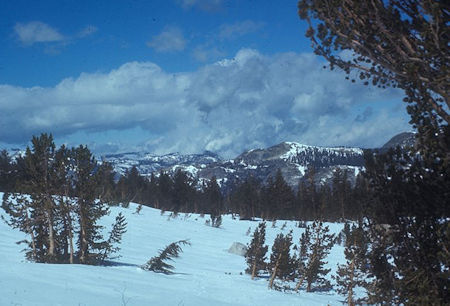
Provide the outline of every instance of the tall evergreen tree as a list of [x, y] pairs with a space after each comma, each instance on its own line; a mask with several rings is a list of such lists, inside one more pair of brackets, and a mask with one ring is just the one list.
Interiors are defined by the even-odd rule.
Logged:
[[223, 197], [218, 184], [215, 175], [206, 184], [203, 191], [203, 200], [211, 217], [211, 226], [215, 227], [219, 227], [221, 224], [221, 216], [223, 209]]
[[96, 161], [87, 147], [83, 146], [78, 146], [74, 151], [73, 155], [76, 168], [74, 173], [75, 185], [75, 192], [77, 196], [77, 214], [79, 225], [78, 239], [77, 243], [79, 252], [78, 256], [80, 263], [95, 263], [99, 258], [99, 252], [102, 246], [101, 241], [103, 237], [101, 232], [104, 227], [98, 224], [99, 219], [107, 214], [109, 210], [103, 202], [96, 199], [97, 180], [95, 176], [95, 171], [97, 167]]
[[280, 169], [277, 170], [274, 180], [269, 180], [268, 184], [266, 188], [266, 199], [268, 202], [268, 206], [270, 218], [275, 219], [276, 217], [280, 217], [290, 219], [296, 218], [293, 215], [293, 209], [295, 205], [295, 198], [292, 190], [285, 180]]
[[245, 255], [246, 261], [248, 266], [245, 273], [251, 274], [251, 278], [253, 279], [259, 275], [260, 271], [265, 271], [267, 265], [265, 261], [268, 247], [265, 243], [265, 234], [266, 226], [265, 222], [260, 222], [258, 226], [253, 233], [253, 237], [248, 247]]
[[367, 287], [367, 274], [365, 270], [367, 259], [367, 246], [364, 231], [361, 227], [357, 228], [354, 225], [352, 229], [348, 234], [346, 238], [346, 247], [344, 251], [346, 263], [342, 265], [338, 265], [337, 274], [332, 277], [336, 280], [337, 288], [337, 292], [343, 295], [346, 295], [346, 300], [348, 305], [353, 306], [362, 302], [365, 300], [361, 298], [359, 299], [355, 298], [355, 288]]
[[191, 207], [195, 193], [195, 189], [193, 185], [193, 181], [185, 172], [180, 169], [178, 169], [175, 173], [173, 177], [173, 185], [172, 200], [174, 208], [173, 208], [175, 212], [182, 211], [188, 212], [192, 211], [192, 207]]
[[[321, 290], [330, 288], [330, 282], [325, 277], [330, 271], [330, 269], [323, 268], [326, 263], [325, 260], [333, 245], [334, 235], [329, 233], [329, 227], [323, 225], [322, 221], [314, 221], [312, 225], [308, 225], [308, 233], [307, 235], [312, 241], [306, 241], [306, 235], [302, 238], [300, 250], [300, 279], [296, 287], [297, 291], [301, 286], [305, 280], [307, 284], [306, 288], [307, 292], [318, 289]], [[302, 261], [306, 258], [306, 262]]]
[[[450, 52], [448, 47], [449, 33], [449, 7], [446, 1], [399, 1], [389, 0], [359, 1], [355, 0], [325, 1], [300, 0], [298, 5], [300, 17], [308, 22], [309, 26], [306, 34], [312, 41], [316, 53], [325, 57], [330, 63], [331, 68], [340, 67], [348, 74], [355, 73], [368, 85], [370, 81], [373, 85], [381, 87], [392, 86], [401, 88], [405, 94], [404, 102], [408, 103], [407, 111], [412, 118], [410, 122], [417, 131], [415, 149], [406, 154], [391, 152], [384, 156], [376, 155], [374, 163], [370, 154], [366, 160], [367, 176], [374, 194], [367, 213], [372, 243], [370, 255], [372, 272], [376, 279], [372, 296], [377, 298], [377, 303], [398, 304], [444, 304], [450, 299], [449, 294], [450, 281], [448, 276], [450, 255], [438, 256], [442, 247], [448, 248], [450, 238], [446, 233], [449, 226], [448, 216], [450, 181], [450, 118], [449, 109], [450, 105], [448, 81], [449, 69], [448, 60]], [[379, 224], [388, 224], [392, 230], [385, 239], [386, 233], [376, 231]], [[352, 60], [342, 59], [342, 50], [351, 50], [354, 54]]]
[[32, 200], [32, 204], [31, 218], [40, 221], [37, 225], [35, 235], [37, 243], [37, 260], [41, 262], [52, 262], [56, 261], [56, 228], [55, 212], [56, 208], [53, 196], [55, 189], [51, 183], [53, 175], [53, 165], [55, 150], [55, 145], [51, 134], [41, 134], [39, 137], [33, 136], [32, 141], [32, 149], [27, 148], [24, 159], [25, 161], [25, 179], [22, 183], [23, 190], [29, 194]]
[[292, 244], [292, 231], [286, 235], [281, 234], [283, 233], [278, 234], [274, 241], [273, 245], [269, 263], [268, 268], [271, 273], [271, 277], [269, 281], [269, 288], [273, 287], [275, 279], [279, 279], [283, 281], [288, 280], [292, 280], [295, 275], [296, 260], [292, 257], [290, 253]]

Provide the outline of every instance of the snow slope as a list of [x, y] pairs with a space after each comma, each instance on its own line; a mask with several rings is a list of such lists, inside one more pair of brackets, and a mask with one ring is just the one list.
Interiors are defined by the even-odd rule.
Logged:
[[[334, 291], [323, 293], [285, 293], [267, 289], [267, 279], [251, 280], [249, 276], [241, 273], [246, 269], [245, 258], [225, 251], [236, 241], [247, 244], [251, 239], [251, 235], [246, 235], [248, 228], [253, 232], [259, 222], [233, 220], [230, 216], [224, 216], [222, 228], [213, 228], [205, 225], [205, 218], [195, 215], [186, 216], [182, 213], [175, 219], [169, 217], [168, 211], [162, 216], [159, 210], [143, 207], [139, 215], [134, 214], [137, 204], [131, 204], [129, 208], [111, 207], [111, 214], [101, 221], [106, 225], [112, 224], [116, 215], [121, 211], [127, 217], [128, 229], [124, 236], [121, 253], [122, 257], [116, 260], [116, 266], [55, 265], [26, 262], [20, 250], [24, 247], [14, 243], [25, 238], [24, 234], [7, 226], [4, 222], [0, 220], [0, 305], [209, 305], [341, 305], [343, 298]], [[181, 239], [190, 239], [192, 246], [185, 246], [180, 258], [175, 260], [175, 275], [159, 274], [142, 270], [139, 267], [166, 245]], [[343, 262], [343, 248], [335, 245], [328, 259], [330, 267], [335, 271], [337, 262]], [[277, 221], [274, 229], [271, 222], [267, 223], [267, 242], [270, 246], [285, 221]], [[284, 233], [294, 228], [294, 241], [298, 242], [302, 229], [296, 228], [294, 222], [288, 221]], [[342, 228], [342, 224], [328, 224], [333, 232], [339, 232]], [[4, 211], [0, 207], [0, 214], [5, 215]]]

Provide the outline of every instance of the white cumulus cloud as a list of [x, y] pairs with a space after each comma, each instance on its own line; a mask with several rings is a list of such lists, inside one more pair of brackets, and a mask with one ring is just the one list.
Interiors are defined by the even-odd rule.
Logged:
[[[402, 104], [399, 91], [385, 90], [354, 84], [345, 80], [343, 74], [322, 69], [323, 63], [313, 54], [285, 53], [267, 56], [251, 49], [241, 49], [234, 58], [222, 60], [189, 73], [168, 73], [155, 64], [148, 62], [131, 62], [107, 73], [83, 73], [79, 77], [66, 79], [53, 87], [38, 87], [26, 88], [0, 84], [0, 142], [17, 143], [30, 139], [31, 135], [51, 131], [59, 140], [81, 132], [87, 135], [101, 135], [107, 133], [117, 136], [114, 147], [118, 148], [121, 141], [120, 135], [132, 135], [138, 129], [147, 138], [133, 144], [137, 147], [159, 153], [178, 152], [200, 152], [206, 149], [218, 152], [227, 157], [232, 157], [246, 149], [269, 146], [284, 141], [295, 141], [315, 145], [354, 145], [370, 147], [380, 145], [396, 133], [409, 129], [404, 111], [397, 106]], [[126, 143], [132, 141], [127, 136]]]

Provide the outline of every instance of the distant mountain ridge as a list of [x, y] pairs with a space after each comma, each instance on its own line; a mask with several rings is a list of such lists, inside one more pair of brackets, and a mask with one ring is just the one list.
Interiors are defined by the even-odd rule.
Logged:
[[101, 159], [110, 162], [113, 166], [115, 171], [122, 175], [124, 174], [134, 166], [137, 168], [140, 174], [146, 176], [151, 175], [151, 173], [158, 172], [162, 170], [167, 170], [174, 166], [187, 167], [194, 165], [201, 167], [204, 165], [216, 162], [220, 162], [222, 159], [216, 154], [206, 150], [203, 154], [187, 154], [173, 153], [162, 155], [158, 155], [142, 152], [134, 152], [111, 154], [102, 155]]
[[201, 184], [205, 180], [215, 177], [224, 190], [251, 176], [265, 183], [269, 177], [274, 177], [279, 168], [289, 185], [296, 187], [301, 179], [303, 179], [309, 167], [314, 166], [316, 170], [315, 178], [316, 182], [325, 182], [330, 179], [336, 168], [347, 169], [349, 177], [352, 181], [364, 165], [363, 152], [361, 148], [336, 147], [330, 148], [305, 145], [293, 142], [284, 142], [277, 145], [263, 149], [255, 149], [244, 152], [234, 159], [224, 160], [215, 154], [210, 152], [199, 154], [182, 155], [177, 153], [159, 156], [143, 153], [129, 153], [104, 155], [103, 159], [111, 163], [117, 172], [123, 174], [134, 166], [142, 175], [146, 176], [163, 171], [173, 173], [179, 169], [188, 173]]
[[[101, 160], [111, 163], [117, 175], [123, 175], [134, 166], [142, 176], [149, 176], [153, 173], [157, 176], [161, 170], [173, 174], [179, 169], [186, 172], [201, 185], [206, 180], [215, 177], [224, 190], [251, 176], [263, 182], [274, 176], [279, 168], [290, 187], [297, 187], [300, 181], [306, 179], [308, 168], [315, 167], [314, 181], [319, 184], [329, 182], [337, 168], [347, 171], [348, 178], [353, 182], [360, 171], [364, 169], [364, 152], [363, 148], [347, 147], [329, 147], [311, 146], [293, 142], [284, 142], [267, 148], [254, 149], [243, 152], [233, 159], [223, 159], [215, 153], [207, 151], [200, 154], [187, 154], [173, 153], [162, 155], [157, 155], [145, 152], [132, 152], [101, 155]], [[396, 135], [380, 148], [380, 151], [386, 151], [390, 148], [398, 146], [405, 147], [414, 145], [416, 134], [407, 132]], [[14, 159], [25, 153], [22, 149], [12, 149], [9, 154]]]

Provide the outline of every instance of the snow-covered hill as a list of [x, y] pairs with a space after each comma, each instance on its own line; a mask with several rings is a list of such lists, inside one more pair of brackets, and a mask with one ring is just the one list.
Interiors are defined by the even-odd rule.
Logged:
[[284, 142], [274, 146], [263, 149], [254, 149], [243, 153], [231, 160], [223, 160], [219, 157], [209, 152], [203, 154], [183, 155], [177, 153], [160, 156], [142, 153], [132, 153], [109, 155], [102, 157], [107, 161], [111, 163], [116, 171], [121, 174], [135, 166], [141, 174], [147, 176], [154, 172], [162, 170], [173, 173], [179, 169], [189, 173], [201, 183], [204, 179], [210, 179], [214, 176], [224, 189], [250, 176], [257, 178], [264, 182], [270, 177], [275, 175], [279, 168], [287, 182], [294, 188], [298, 186], [299, 181], [303, 179], [308, 168], [313, 165], [316, 169], [316, 182], [324, 183], [332, 177], [334, 171], [338, 168], [347, 170], [349, 177], [352, 181], [362, 168], [364, 163], [362, 149], [341, 147], [330, 148], [305, 145], [293, 142]]
[[156, 155], [144, 152], [136, 152], [112, 154], [108, 154], [101, 157], [104, 160], [110, 162], [113, 166], [116, 172], [122, 175], [135, 166], [141, 175], [148, 176], [152, 173], [173, 168], [174, 167], [183, 167], [187, 168], [190, 166], [203, 167], [208, 164], [221, 161], [221, 159], [217, 154], [207, 151], [202, 154], [186, 154], [174, 153], [163, 155]]
[[[204, 225], [206, 219], [196, 215], [180, 215], [174, 219], [169, 217], [167, 211], [163, 216], [159, 210], [143, 207], [139, 215], [135, 214], [136, 204], [131, 204], [129, 208], [111, 207], [111, 214], [101, 221], [106, 225], [112, 224], [116, 215], [121, 212], [127, 217], [128, 229], [124, 236], [120, 253], [122, 257], [116, 260], [116, 266], [95, 266], [40, 264], [27, 262], [21, 252], [22, 246], [15, 243], [25, 238], [24, 234], [7, 226], [4, 222], [0, 220], [0, 305], [99, 305], [242, 305], [340, 305], [343, 298], [334, 291], [319, 293], [286, 293], [267, 289], [267, 279], [250, 280], [250, 276], [242, 273], [246, 266], [244, 258], [226, 251], [234, 241], [245, 243], [251, 241], [251, 236], [246, 235], [248, 228], [255, 229], [257, 222], [233, 220], [230, 216], [225, 216], [221, 229]], [[189, 239], [193, 246], [185, 246], [180, 258], [175, 260], [176, 273], [172, 275], [159, 274], [142, 270], [138, 266], [144, 263], [166, 245], [181, 239]], [[334, 273], [337, 262], [344, 263], [343, 247], [336, 245], [329, 256], [328, 265]], [[267, 227], [267, 244], [271, 245], [276, 235], [280, 232], [283, 221], [277, 221], [275, 229], [269, 223]], [[293, 241], [297, 242], [303, 230], [295, 226], [295, 222], [289, 221], [282, 232], [286, 233], [291, 229], [295, 230]], [[342, 224], [328, 224], [333, 232], [338, 233], [342, 228]], [[4, 211], [0, 207], [0, 214], [5, 215]]]

